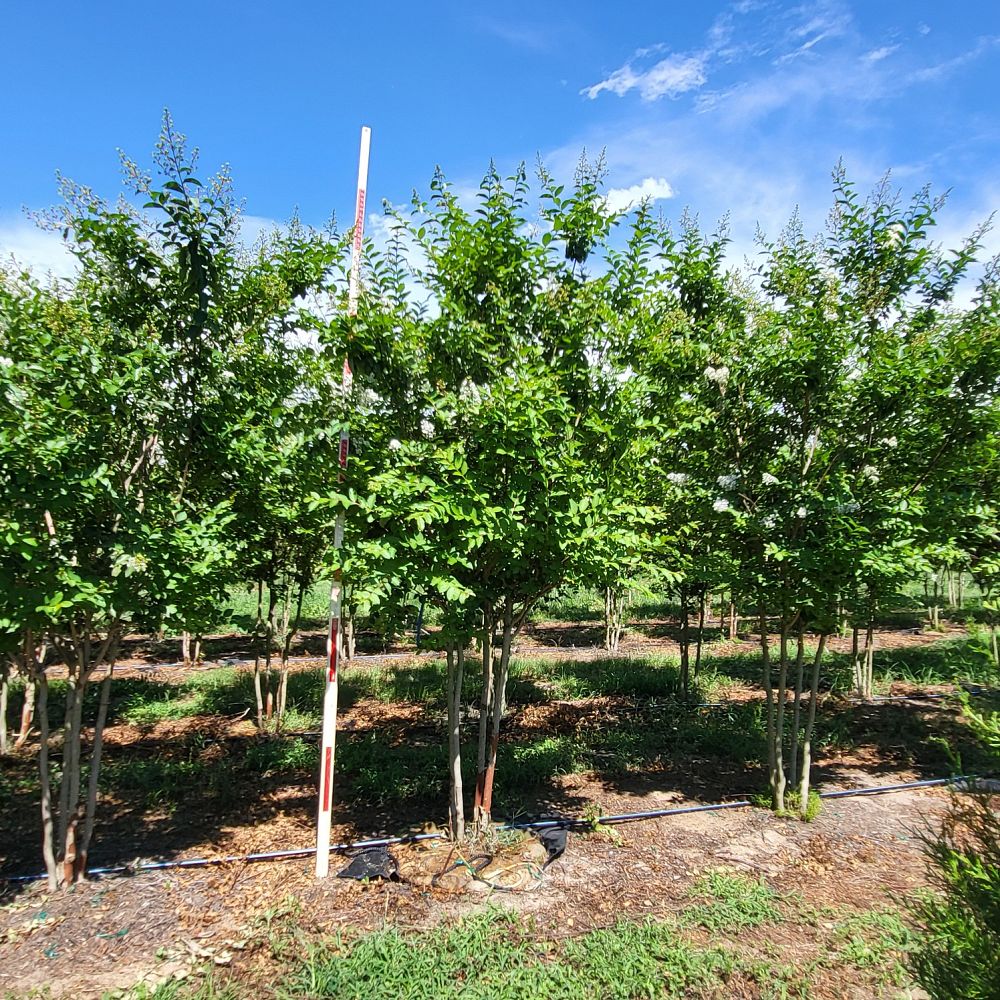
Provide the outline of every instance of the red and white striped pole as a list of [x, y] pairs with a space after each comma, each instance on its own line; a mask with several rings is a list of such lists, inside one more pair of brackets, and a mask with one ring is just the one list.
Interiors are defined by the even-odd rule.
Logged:
[[[317, 831], [316, 876], [322, 878], [328, 877], [331, 836], [336, 729], [338, 705], [338, 666], [342, 601], [341, 570], [337, 568], [331, 585], [326, 677], [323, 710]], [[357, 193], [348, 299], [348, 315], [356, 315], [359, 295], [371, 129], [364, 125], [361, 132]], [[349, 450], [349, 430], [345, 423], [340, 436], [338, 482], [343, 482]], [[343, 549], [344, 515], [342, 511], [337, 516], [334, 539], [334, 551]], [[348, 359], [345, 354], [342, 381], [343, 397], [347, 398], [351, 389], [352, 375]]]

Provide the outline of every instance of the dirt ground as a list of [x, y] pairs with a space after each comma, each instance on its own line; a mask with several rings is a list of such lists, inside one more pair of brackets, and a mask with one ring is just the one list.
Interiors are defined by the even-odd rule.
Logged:
[[[866, 908], [894, 903], [925, 882], [919, 834], [947, 802], [947, 792], [930, 789], [828, 801], [818, 818], [809, 824], [775, 818], [765, 811], [753, 808], [681, 815], [617, 826], [614, 834], [570, 834], [567, 853], [519, 892], [471, 891], [467, 880], [432, 887], [429, 876], [450, 864], [447, 844], [393, 847], [406, 881], [364, 884], [335, 878], [317, 883], [311, 859], [156, 872], [95, 881], [64, 894], [49, 895], [40, 884], [24, 890], [0, 915], [0, 987], [24, 993], [47, 986], [55, 997], [98, 997], [104, 992], [183, 975], [204, 964], [230, 968], [249, 983], [266, 983], [273, 957], [266, 946], [269, 933], [291, 918], [306, 934], [327, 934], [342, 928], [423, 927], [495, 904], [511, 906], [534, 917], [541, 933], [556, 938], [614, 924], [620, 918], [669, 917], [681, 910], [699, 873], [719, 865], [761, 876], [779, 892], [796, 894], [818, 913], [829, 907]], [[825, 946], [821, 925], [796, 924], [793, 934], [785, 925], [757, 929], [768, 945], [743, 932], [734, 944], [751, 954], [760, 946], [784, 960], [820, 953]], [[690, 804], [671, 791], [641, 796], [604, 795], [600, 801], [607, 814]], [[813, 981], [813, 997], [867, 997], [865, 982], [845, 983], [842, 973], [833, 982]], [[877, 776], [858, 770], [853, 777], [859, 786], [877, 783]]]
[[[51, 896], [42, 883], [8, 887], [0, 908], [0, 988], [20, 995], [47, 988], [53, 997], [86, 997], [188, 974], [199, 967], [216, 965], [241, 977], [250, 995], [264, 994], [274, 972], [273, 936], [294, 923], [305, 934], [326, 934], [341, 928], [423, 927], [497, 903], [531, 914], [543, 935], [560, 937], [611, 925], [620, 918], [669, 917], [689, 902], [690, 889], [702, 871], [721, 865], [764, 877], [778, 892], [795, 894], [811, 909], [889, 905], [925, 883], [925, 867], [919, 836], [947, 804], [947, 791], [927, 789], [828, 801], [816, 821], [804, 824], [752, 808], [692, 813], [616, 826], [613, 833], [572, 834], [566, 855], [513, 891], [481, 891], [483, 886], [452, 874], [431, 884], [431, 877], [453, 864], [445, 842], [393, 847], [404, 881], [366, 884], [333, 878], [318, 884], [311, 859], [166, 870], [97, 880]], [[123, 830], [120, 856], [210, 857], [306, 847], [312, 842], [314, 803], [305, 783], [272, 782], [249, 804], [182, 821], [146, 817], [133, 845]], [[566, 814], [579, 814], [586, 803], [606, 815], [690, 805], [746, 795], [759, 777], [694, 759], [679, 774], [668, 770], [628, 779], [573, 774], [556, 778], [553, 798]], [[904, 750], [888, 744], [819, 754], [816, 776], [825, 789], [857, 787], [931, 777]], [[167, 747], [199, 731], [216, 741], [205, 752], [238, 753], [256, 731], [246, 719], [199, 718], [108, 728], [105, 753], [146, 743]], [[828, 945], [821, 923], [768, 926], [731, 942], [736, 947], [783, 962], [821, 955]], [[613, 721], [622, 699], [607, 698], [524, 706], [518, 710], [504, 738], [574, 726], [598, 713]], [[348, 732], [388, 732], [395, 741], [426, 724], [421, 706], [361, 701], [346, 711], [341, 721]], [[342, 809], [334, 842], [407, 832], [406, 823], [420, 818]], [[549, 646], [579, 659], [600, 654], [564, 643], [564, 626], [548, 623], [533, 629], [521, 652]], [[842, 977], [813, 982], [813, 997], [871, 997], [866, 981], [845, 982]], [[954, 710], [939, 702], [892, 707], [892, 713], [920, 714], [931, 728], [954, 724]], [[922, 645], [940, 640], [941, 635], [886, 631], [878, 637], [881, 647]], [[34, 844], [7, 843], [7, 870], [37, 868]], [[671, 650], [671, 638], [632, 638], [623, 654]], [[751, 651], [752, 642], [713, 647], [714, 654]], [[145, 676], [156, 661], [133, 659], [128, 668]], [[755, 694], [737, 682], [725, 697], [748, 698]], [[183, 673], [162, 665], [156, 671], [166, 680]], [[9, 815], [0, 829], [23, 829]], [[333, 871], [347, 862], [333, 858]]]

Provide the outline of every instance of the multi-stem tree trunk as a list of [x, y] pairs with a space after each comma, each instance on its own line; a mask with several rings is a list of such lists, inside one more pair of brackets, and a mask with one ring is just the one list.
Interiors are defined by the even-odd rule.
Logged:
[[513, 607], [509, 597], [504, 603], [502, 621], [501, 653], [499, 663], [492, 670], [492, 690], [487, 721], [488, 732], [483, 763], [478, 774], [475, 803], [477, 828], [481, 832], [490, 824], [492, 813], [492, 797], [501, 722], [505, 706], [506, 685], [508, 676], [513, 635]]
[[689, 696], [690, 684], [690, 668], [689, 645], [690, 641], [689, 630], [689, 611], [687, 590], [682, 588], [680, 592], [681, 614], [680, 643], [680, 675], [682, 695], [685, 699]]
[[761, 649], [763, 664], [763, 685], [765, 690], [766, 718], [766, 734], [768, 750], [768, 771], [773, 810], [783, 811], [786, 782], [784, 767], [784, 721], [788, 663], [787, 650], [788, 618], [786, 609], [782, 611], [780, 629], [779, 673], [777, 691], [774, 684], [773, 669], [764, 605], [761, 599], [759, 616]]
[[465, 837], [464, 801], [461, 762], [461, 712], [465, 649], [460, 641], [454, 644], [450, 643], [447, 648], [447, 711], [449, 766], [449, 832], [454, 842], [461, 842]]
[[615, 653], [619, 647], [624, 628], [624, 610], [627, 603], [627, 592], [621, 589], [612, 587], [606, 587], [604, 593], [604, 613], [605, 633], [604, 648]]
[[788, 650], [789, 617], [787, 609], [783, 608], [780, 627], [779, 666], [778, 688], [776, 694], [775, 729], [774, 735], [775, 743], [775, 770], [772, 786], [775, 811], [783, 812], [785, 807], [784, 797], [787, 783], [785, 768], [784, 741], [788, 670], [789, 661]]
[[801, 698], [802, 699], [804, 679], [804, 628], [800, 625], [797, 634], [797, 645], [795, 667], [795, 686], [790, 745], [789, 770], [789, 783], [793, 788], [797, 785], [798, 773]]
[[279, 727], [284, 719], [287, 702], [290, 651], [293, 638], [300, 628], [305, 589], [304, 584], [300, 583], [298, 591], [294, 621], [289, 628], [289, 605], [290, 587], [286, 593], [286, 598], [283, 613], [283, 636], [277, 698], [277, 719]]
[[268, 722], [273, 718], [275, 706], [275, 698], [273, 670], [273, 658], [275, 638], [277, 630], [276, 613], [279, 595], [273, 579], [268, 586], [268, 607], [266, 623], [266, 632], [264, 656], [265, 670], [265, 717]]
[[814, 655], [810, 685], [810, 694], [808, 715], [802, 745], [799, 793], [799, 804], [800, 814], [803, 818], [807, 815], [811, 772], [811, 747], [817, 706], [821, 665], [827, 641], [827, 636], [824, 632], [819, 638], [817, 649]]
[[[34, 719], [35, 713], [37, 687], [32, 681], [29, 675], [25, 673], [24, 678], [25, 682], [19, 732], [14, 745], [15, 749], [20, 749], [25, 745], [29, 737]], [[38, 662], [44, 666], [45, 660], [45, 648], [44, 643], [41, 647], [41, 654], [38, 658]]]
[[493, 691], [493, 676], [496, 669], [494, 639], [494, 620], [492, 608], [484, 608], [482, 655], [482, 684], [478, 733], [477, 762], [477, 777], [474, 795], [474, 821], [477, 831], [482, 831], [488, 821], [484, 819], [481, 776], [485, 773]]
[[263, 632], [263, 582], [258, 580], [257, 587], [256, 618], [254, 628], [254, 687], [256, 706], [257, 725], [259, 730], [263, 730], [264, 720], [264, 704], [261, 673], [261, 644]]
[[874, 625], [871, 619], [875, 612], [869, 611], [869, 620], [865, 629], [865, 639], [863, 647], [860, 642], [860, 628], [856, 624], [854, 628], [852, 643], [852, 655], [855, 692], [857, 697], [867, 701], [872, 699], [873, 691]]
[[[103, 639], [94, 640], [93, 625], [88, 618], [69, 626], [66, 632], [53, 635], [54, 644], [67, 669], [66, 704], [62, 737], [63, 760], [58, 792], [58, 806], [54, 807], [49, 763], [48, 684], [45, 669], [32, 657], [32, 679], [38, 689], [38, 707], [41, 736], [39, 759], [44, 856], [51, 889], [84, 880], [89, 849], [93, 837], [103, 748], [103, 735], [106, 722], [113, 674], [120, 636], [120, 627], [112, 625]], [[82, 714], [85, 693], [94, 669], [107, 662], [107, 673], [102, 685], [97, 716], [90, 745], [89, 776], [86, 791], [82, 794], [83, 725]], [[24, 647], [27, 655], [31, 647], [27, 640]]]

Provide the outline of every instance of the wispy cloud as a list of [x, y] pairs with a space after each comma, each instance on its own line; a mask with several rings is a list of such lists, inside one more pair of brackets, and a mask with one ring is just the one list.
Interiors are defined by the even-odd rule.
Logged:
[[636, 60], [650, 50], [641, 50], [635, 57], [601, 81], [586, 88], [581, 92], [592, 100], [605, 90], [622, 97], [631, 90], [637, 90], [644, 101], [654, 101], [665, 96], [673, 98], [683, 93], [703, 86], [707, 78], [705, 72], [705, 57], [701, 55], [672, 54], [645, 69], [636, 69]]
[[608, 209], [613, 212], [627, 211], [645, 201], [653, 202], [674, 197], [675, 192], [670, 183], [663, 177], [646, 177], [641, 183], [621, 188], [612, 188], [608, 190], [605, 200]]
[[863, 56], [863, 62], [870, 65], [875, 63], [880, 62], [894, 54], [901, 47], [897, 44], [878, 47], [869, 51]]
[[911, 74], [910, 80], [914, 82], [921, 82], [934, 81], [942, 79], [964, 66], [980, 58], [984, 55], [1000, 46], [1000, 35], [980, 37], [972, 48], [952, 58], [918, 70]]

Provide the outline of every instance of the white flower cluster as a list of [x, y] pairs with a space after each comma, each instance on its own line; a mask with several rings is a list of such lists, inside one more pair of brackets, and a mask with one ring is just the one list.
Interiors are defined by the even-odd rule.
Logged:
[[666, 479], [673, 484], [677, 486], [683, 486], [688, 482], [689, 477], [686, 473], [673, 472], [666, 475]]
[[873, 483], [878, 483], [880, 479], [880, 475], [876, 467], [871, 465], [865, 465], [862, 470], [862, 475]]
[[723, 489], [728, 490], [734, 490], [737, 488], [740, 478], [738, 474], [720, 475], [717, 480], [717, 484]]
[[388, 449], [394, 452], [400, 450], [402, 445], [399, 439], [394, 438], [389, 441], [388, 445]]
[[894, 436], [881, 439], [880, 443], [885, 445], [889, 448], [896, 448], [898, 445], [898, 439]]
[[764, 473], [761, 480], [763, 485], [776, 485], [780, 482], [777, 477], [769, 473]]
[[796, 511], [796, 517], [800, 519], [806, 518], [809, 512], [804, 506], [799, 506]]
[[761, 521], [762, 525], [769, 530], [773, 530], [777, 525], [777, 518], [773, 513], [769, 513], [762, 518]]
[[730, 371], [728, 367], [724, 365], [719, 367], [707, 366], [704, 372], [705, 378], [709, 381], [717, 384], [724, 392], [730, 376]]
[[730, 502], [722, 497], [713, 501], [713, 508], [717, 513], [721, 513], [730, 510]]
[[433, 437], [435, 430], [433, 423], [427, 419], [423, 419], [420, 426], [421, 432], [427, 439]]

